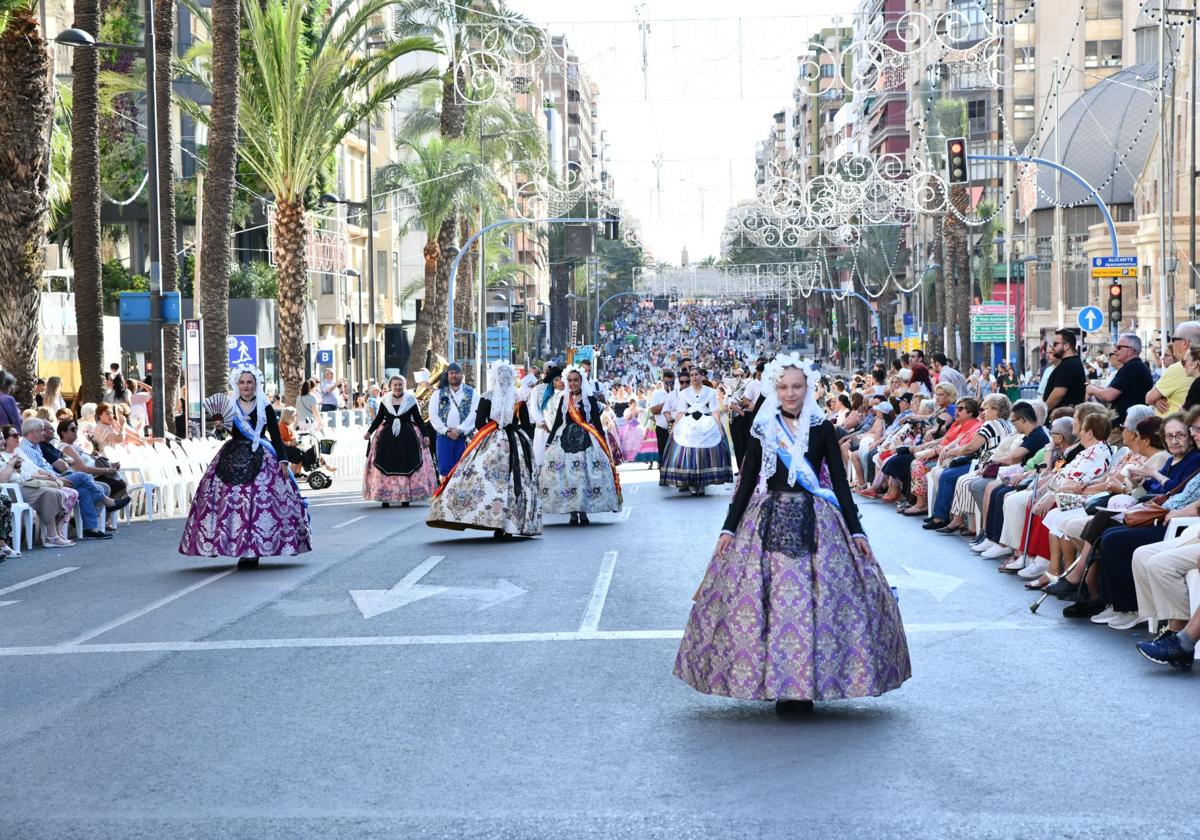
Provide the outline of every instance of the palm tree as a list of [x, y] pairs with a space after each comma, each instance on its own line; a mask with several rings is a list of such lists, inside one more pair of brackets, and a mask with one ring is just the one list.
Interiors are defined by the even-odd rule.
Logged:
[[0, 183], [0, 313], [0, 364], [17, 378], [16, 398], [23, 404], [32, 404], [32, 393], [36, 370], [40, 298], [48, 214], [49, 133], [52, 119], [51, 60], [38, 20], [36, 3], [26, 0], [0, 0], [0, 93]]
[[[100, 167], [98, 51], [94, 49], [77, 49], [73, 51], [72, 76], [72, 144], [71, 167], [72, 249], [80, 374], [80, 397], [82, 401], [100, 401], [104, 392], [103, 323], [103, 299], [101, 274]], [[74, 5], [74, 26], [98, 38], [100, 20], [99, 0], [77, 0]]]
[[[241, 159], [275, 198], [274, 243], [278, 277], [278, 363], [288, 402], [298, 397], [305, 361], [303, 326], [308, 290], [306, 195], [346, 135], [394, 97], [438, 76], [434, 68], [387, 78], [391, 64], [415, 53], [439, 51], [434, 40], [425, 36], [399, 37], [365, 57], [359, 54], [364, 44], [387, 33], [371, 21], [397, 5], [397, 0], [369, 0], [359, 5], [343, 0], [327, 14], [313, 15], [314, 6], [305, 0], [246, 0], [243, 5], [245, 47], [237, 115], [242, 134]], [[209, 117], [197, 109], [190, 109], [203, 121]]]
[[240, 62], [240, 0], [212, 0], [209, 65], [212, 102], [206, 119], [208, 130], [207, 163], [203, 189], [199, 270], [200, 298], [204, 323], [205, 394], [224, 392], [227, 388], [228, 358], [226, 344], [228, 329], [228, 311], [231, 244], [236, 183]]
[[[460, 140], [446, 140], [434, 135], [421, 141], [407, 140], [403, 145], [412, 155], [406, 159], [383, 168], [378, 180], [382, 190], [396, 189], [415, 210], [426, 240], [423, 250], [425, 298], [413, 338], [407, 373], [423, 367], [429, 350], [444, 353], [446, 346], [446, 321], [448, 301], [448, 267], [442, 271], [447, 249], [442, 239], [446, 220], [490, 188], [490, 174], [480, 166], [470, 145]], [[457, 250], [450, 249], [451, 259]]]

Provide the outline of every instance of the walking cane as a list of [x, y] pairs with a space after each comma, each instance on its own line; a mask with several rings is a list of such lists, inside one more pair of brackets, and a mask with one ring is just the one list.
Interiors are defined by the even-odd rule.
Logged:
[[1030, 501], [1027, 510], [1026, 520], [1023, 531], [1023, 543], [1020, 547], [1021, 552], [1028, 560], [1027, 551], [1031, 535], [1031, 524], [1033, 516], [1033, 509], [1038, 499], [1038, 493], [1041, 470], [1045, 469], [1048, 464], [1042, 463], [1035, 468], [1033, 485], [1031, 491]]
[[[1030, 605], [1029, 609], [1032, 613], [1036, 614], [1042, 603], [1049, 597], [1050, 593], [1044, 591], [1036, 602]], [[1077, 566], [1082, 558], [1078, 556], [1063, 573], [1063, 577], [1068, 576]], [[1090, 563], [1090, 554], [1089, 561]]]

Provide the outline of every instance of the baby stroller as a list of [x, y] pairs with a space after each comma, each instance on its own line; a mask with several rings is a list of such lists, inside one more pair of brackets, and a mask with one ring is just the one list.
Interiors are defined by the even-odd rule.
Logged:
[[299, 465], [302, 471], [297, 477], [297, 481], [306, 481], [312, 490], [319, 490], [329, 487], [332, 483], [332, 477], [322, 469], [320, 455], [331, 455], [335, 441], [327, 439], [318, 441], [316, 437], [311, 431], [302, 430], [297, 433], [297, 449], [300, 455]]

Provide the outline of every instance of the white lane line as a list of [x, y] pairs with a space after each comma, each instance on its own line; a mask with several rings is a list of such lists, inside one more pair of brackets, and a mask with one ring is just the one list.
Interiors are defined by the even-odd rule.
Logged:
[[[0, 648], [0, 657], [62, 655], [67, 654], [209, 652], [272, 649], [313, 649], [375, 647], [390, 647], [608, 641], [680, 640], [683, 630], [621, 630], [617, 631], [578, 631], [464, 635], [302, 638], [120, 643], [37, 646]], [[948, 622], [907, 625], [906, 630], [909, 635], [917, 634], [986, 631], [1046, 631], [1060, 628], [1063, 624], [1045, 623], [1024, 624], [1016, 622]]]
[[32, 586], [47, 580], [53, 579], [62, 575], [78, 570], [81, 567], [65, 567], [27, 580], [7, 587], [0, 590], [0, 596], [6, 595], [13, 592]]
[[618, 552], [614, 550], [605, 553], [585, 614], [581, 623], [579, 632], [584, 633], [598, 631], [601, 616], [615, 570]]
[[334, 530], [349, 526], [366, 518], [366, 515], [364, 514], [351, 519], [332, 527]]
[[59, 644], [67, 648], [80, 645], [94, 638], [139, 618], [212, 583], [237, 571], [236, 567], [210, 576], [172, 594], [159, 599], [148, 605], [118, 618], [68, 641]]
[[632, 512], [632, 506], [624, 505], [621, 511], [615, 516], [613, 521], [628, 521]]

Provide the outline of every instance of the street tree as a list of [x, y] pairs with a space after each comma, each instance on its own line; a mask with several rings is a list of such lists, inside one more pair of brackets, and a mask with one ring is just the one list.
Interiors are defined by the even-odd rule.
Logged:
[[[344, 138], [393, 98], [438, 76], [435, 67], [392, 76], [391, 65], [417, 53], [439, 51], [434, 39], [424, 35], [395, 35], [380, 48], [363, 55], [363, 45], [388, 34], [384, 27], [371, 22], [397, 5], [396, 0], [372, 0], [359, 4], [343, 0], [326, 13], [305, 0], [246, 0], [242, 4], [244, 49], [239, 80], [238, 121], [241, 131], [240, 157], [275, 199], [274, 248], [278, 274], [278, 363], [288, 402], [297, 398], [305, 369], [304, 312], [308, 297], [308, 193]], [[208, 114], [192, 108], [198, 119], [208, 121]]]
[[36, 370], [39, 315], [49, 200], [49, 133], [52, 119], [51, 60], [39, 22], [36, 3], [26, 0], [0, 0], [0, 130], [0, 313], [0, 364], [17, 378], [16, 398], [24, 404], [31, 404]]
[[438, 136], [428, 136], [423, 139], [403, 141], [405, 159], [380, 169], [379, 180], [381, 190], [395, 189], [415, 211], [417, 221], [426, 238], [423, 250], [424, 264], [424, 303], [414, 333], [407, 374], [424, 366], [429, 351], [444, 355], [446, 351], [449, 271], [441, 268], [447, 258], [442, 236], [445, 221], [491, 189], [491, 176], [480, 164], [469, 144], [461, 140], [446, 140]]

